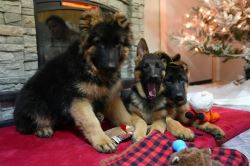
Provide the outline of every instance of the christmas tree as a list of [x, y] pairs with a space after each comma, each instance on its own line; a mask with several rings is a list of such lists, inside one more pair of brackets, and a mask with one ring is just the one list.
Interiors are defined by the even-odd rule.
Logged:
[[242, 58], [248, 62], [250, 62], [250, 0], [202, 0], [198, 7], [193, 7], [192, 11], [185, 15], [185, 21], [184, 26], [179, 33], [172, 36], [180, 45], [184, 46], [195, 53], [201, 53], [205, 55], [208, 55], [220, 57], [224, 57], [226, 60], [234, 58]]

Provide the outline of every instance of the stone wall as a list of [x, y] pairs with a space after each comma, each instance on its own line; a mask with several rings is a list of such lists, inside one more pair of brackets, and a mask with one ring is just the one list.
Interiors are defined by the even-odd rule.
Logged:
[[0, 0], [0, 92], [7, 91], [15, 91], [20, 89], [25, 81], [37, 70], [37, 57], [35, 25], [34, 17], [33, 0]]
[[[6, 91], [14, 91], [19, 90], [30, 76], [32, 76], [38, 67], [38, 61], [36, 42], [36, 35], [34, 13], [33, 0], [0, 0], [0, 93]], [[132, 25], [132, 29], [134, 33], [134, 42], [137, 43], [140, 38], [144, 36], [144, 0], [94, 0], [91, 2], [95, 2], [109, 6], [127, 15], [131, 19]], [[134, 59], [137, 45], [133, 44], [129, 59], [124, 65], [122, 72], [122, 78], [129, 78], [133, 77]]]

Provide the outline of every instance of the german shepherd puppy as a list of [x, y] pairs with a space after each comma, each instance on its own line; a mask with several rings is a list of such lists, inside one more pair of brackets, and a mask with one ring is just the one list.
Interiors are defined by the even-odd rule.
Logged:
[[147, 124], [151, 124], [150, 132], [155, 129], [164, 132], [166, 128], [165, 117], [166, 119], [166, 99], [164, 95], [164, 90], [162, 84], [163, 79], [165, 75], [165, 71], [166, 69], [165, 65], [171, 60], [166, 54], [162, 52], [156, 53], [149, 53], [146, 41], [142, 38], [139, 42], [137, 49], [137, 56], [135, 62], [136, 65], [135, 70], [135, 79], [136, 83], [132, 88], [129, 105], [128, 109], [132, 116], [135, 123], [135, 129], [133, 137], [134, 141], [138, 141], [142, 138], [146, 136], [147, 132]]
[[120, 70], [122, 64], [128, 54], [132, 39], [132, 34], [130, 28], [130, 23], [125, 16], [118, 14], [112, 14], [109, 19], [105, 19], [90, 27], [84, 41], [79, 49], [79, 42], [70, 47], [69, 50], [62, 55], [51, 60], [32, 77], [27, 82], [21, 90], [15, 105], [14, 117], [17, 130], [23, 133], [27, 134], [35, 132], [38, 137], [50, 137], [54, 134], [54, 129], [66, 122], [67, 126], [71, 121], [77, 126], [96, 150], [101, 152], [108, 153], [112, 152], [116, 150], [116, 144], [105, 134], [100, 125], [100, 123], [95, 115], [96, 111], [100, 111], [108, 118], [118, 124], [123, 123], [128, 125], [131, 121], [130, 115], [125, 108], [119, 96], [121, 87]]
[[164, 81], [165, 89], [166, 89], [165, 94], [167, 98], [168, 112], [167, 116], [166, 121], [167, 130], [171, 132], [175, 136], [182, 139], [187, 140], [193, 140], [195, 135], [191, 130], [183, 126], [182, 124], [185, 124], [193, 126], [197, 128], [213, 135], [217, 139], [223, 139], [225, 135], [222, 129], [215, 125], [208, 122], [201, 123], [197, 120], [196, 122], [185, 117], [185, 113], [190, 109], [187, 100], [187, 93], [188, 81], [189, 73], [187, 64], [181, 60], [181, 56], [178, 54], [172, 58], [173, 62], [169, 63]]

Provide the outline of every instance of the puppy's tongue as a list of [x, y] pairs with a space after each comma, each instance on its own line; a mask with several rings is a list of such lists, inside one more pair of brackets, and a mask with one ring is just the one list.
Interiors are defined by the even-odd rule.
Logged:
[[147, 86], [148, 92], [148, 96], [150, 99], [154, 99], [152, 98], [156, 97], [156, 87], [155, 83], [148, 83]]

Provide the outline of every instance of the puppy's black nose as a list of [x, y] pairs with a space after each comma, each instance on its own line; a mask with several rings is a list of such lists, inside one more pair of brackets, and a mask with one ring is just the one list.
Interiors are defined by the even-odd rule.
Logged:
[[158, 81], [160, 78], [160, 76], [155, 74], [156, 75], [154, 75], [149, 78], [153, 81]]
[[115, 71], [116, 71], [116, 66], [107, 66], [102, 69], [106, 72], [111, 72], [111, 73]]
[[176, 101], [180, 101], [184, 100], [184, 95], [181, 93], [177, 93], [175, 99]]

